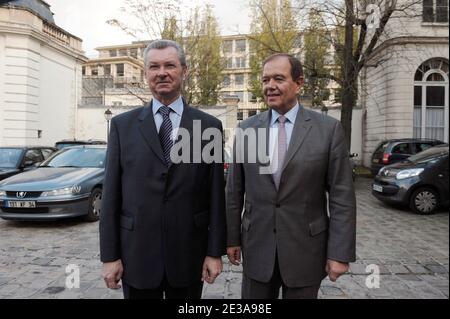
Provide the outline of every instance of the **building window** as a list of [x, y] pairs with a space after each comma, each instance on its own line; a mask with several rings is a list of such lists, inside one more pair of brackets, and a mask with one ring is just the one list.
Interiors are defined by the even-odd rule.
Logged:
[[233, 59], [231, 58], [226, 58], [225, 61], [225, 68], [228, 69], [232, 69], [233, 67]]
[[243, 111], [238, 111], [237, 114], [237, 119], [238, 121], [242, 121], [243, 119]]
[[109, 50], [109, 56], [112, 57], [116, 57], [117, 55], [117, 50]]
[[128, 54], [127, 49], [120, 49], [119, 52], [119, 56], [127, 56]]
[[238, 92], [234, 92], [234, 96], [235, 95], [239, 98], [239, 102], [244, 102], [244, 92], [242, 91], [236, 91]]
[[224, 88], [230, 87], [231, 82], [230, 77], [230, 75], [224, 75], [223, 80], [223, 87], [226, 87]]
[[111, 74], [111, 65], [109, 64], [107, 64], [103, 66], [104, 74], [106, 76], [110, 76]]
[[235, 52], [245, 52], [246, 50], [246, 40], [244, 39], [240, 40], [236, 40], [235, 45], [236, 45]]
[[248, 117], [249, 117], [253, 116], [257, 114], [257, 111], [255, 110], [249, 110], [248, 113]]
[[98, 76], [98, 68], [96, 65], [95, 67], [91, 67], [91, 75], [94, 76]]
[[113, 100], [112, 105], [118, 107], [123, 105], [124, 104], [120, 101], [114, 101]]
[[246, 58], [244, 57], [236, 57], [235, 60], [235, 67], [238, 68], [245, 68], [246, 66]]
[[84, 66], [82, 66], [82, 75], [85, 76], [86, 74], [86, 67]]
[[130, 51], [130, 56], [134, 58], [137, 58], [138, 54], [138, 49], [136, 48], [131, 48]]
[[224, 53], [231, 53], [232, 51], [233, 41], [231, 40], [225, 40], [225, 42], [224, 40], [222, 44], [223, 52]]
[[116, 75], [119, 76], [124, 76], [124, 64], [122, 63], [120, 64], [116, 64]]
[[423, 22], [433, 22], [444, 23], [449, 21], [448, 0], [423, 0]]
[[439, 58], [426, 61], [417, 70], [415, 76], [414, 94], [413, 133], [414, 138], [430, 138], [448, 142], [449, 140], [448, 132], [449, 128], [449, 107], [448, 103], [449, 95], [449, 67], [448, 60]]
[[235, 74], [234, 79], [235, 77], [235, 86], [240, 87], [242, 87], [244, 84], [244, 74]]

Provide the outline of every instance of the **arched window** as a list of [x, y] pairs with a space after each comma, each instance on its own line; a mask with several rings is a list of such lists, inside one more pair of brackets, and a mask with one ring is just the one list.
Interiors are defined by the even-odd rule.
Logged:
[[417, 70], [415, 75], [414, 90], [414, 137], [419, 138], [429, 138], [438, 139], [447, 142], [449, 141], [449, 106], [448, 102], [449, 96], [449, 67], [448, 60], [443, 58], [433, 58], [423, 63]]

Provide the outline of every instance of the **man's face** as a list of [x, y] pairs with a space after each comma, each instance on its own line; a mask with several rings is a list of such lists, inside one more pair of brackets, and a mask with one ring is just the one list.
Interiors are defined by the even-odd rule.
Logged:
[[153, 96], [161, 102], [172, 102], [173, 99], [177, 98], [181, 91], [182, 82], [186, 72], [186, 68], [181, 65], [176, 49], [172, 47], [168, 47], [163, 49], [151, 49], [148, 53], [148, 61], [145, 72], [145, 76]]
[[276, 57], [265, 64], [263, 70], [262, 83], [263, 81], [263, 91], [266, 103], [271, 108], [282, 114], [284, 114], [297, 104], [297, 95], [303, 83], [302, 77], [294, 81], [291, 75], [291, 66], [287, 57]]

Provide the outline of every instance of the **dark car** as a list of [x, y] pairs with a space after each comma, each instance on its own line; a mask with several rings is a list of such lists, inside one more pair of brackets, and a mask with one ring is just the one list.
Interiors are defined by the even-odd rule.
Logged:
[[67, 140], [62, 140], [55, 143], [55, 147], [58, 149], [62, 149], [62, 148], [75, 146], [86, 145], [107, 145], [106, 141], [102, 140], [92, 139], [86, 140], [66, 139]]
[[440, 144], [444, 144], [444, 142], [438, 140], [430, 139], [402, 138], [404, 139], [392, 139], [381, 142], [376, 148], [371, 159], [371, 173], [375, 176], [382, 167], [402, 161], [410, 156], [421, 152], [429, 148]]
[[56, 153], [34, 170], [22, 173], [6, 179], [0, 182], [0, 217], [7, 220], [53, 220], [65, 218], [83, 216], [86, 221], [95, 221], [99, 219], [101, 205], [102, 189], [105, 168], [106, 146], [98, 145], [87, 145], [76, 147], [66, 148]]
[[410, 207], [415, 213], [422, 214], [432, 214], [438, 207], [447, 206], [449, 202], [449, 145], [440, 145], [428, 149], [418, 154], [412, 156], [402, 162], [386, 166], [380, 170], [372, 185], [372, 193], [375, 197], [384, 202], [404, 205]]
[[42, 162], [46, 159], [52, 154], [58, 150], [54, 147], [40, 146], [9, 146], [5, 147], [0, 147], [0, 181], [6, 178], [25, 171], [33, 169]]

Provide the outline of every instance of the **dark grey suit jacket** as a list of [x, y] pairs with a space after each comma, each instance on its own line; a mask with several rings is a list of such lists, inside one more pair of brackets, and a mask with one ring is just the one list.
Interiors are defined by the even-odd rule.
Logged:
[[[283, 282], [290, 287], [301, 287], [319, 284], [326, 275], [325, 268], [327, 258], [343, 262], [355, 261], [356, 213], [356, 204], [348, 151], [341, 123], [330, 117], [305, 109], [300, 106], [285, 159], [279, 190], [275, 187], [272, 175], [260, 175], [259, 168], [264, 164], [244, 162], [232, 164], [229, 169], [226, 192], [228, 246], [242, 246], [243, 256], [243, 268], [246, 275], [257, 281], [268, 282], [272, 276], [277, 252]], [[261, 128], [268, 132], [271, 111], [267, 111], [241, 122], [240, 128]], [[329, 204], [329, 217], [326, 211]]]
[[[171, 287], [186, 287], [200, 280], [203, 261], [206, 255], [220, 258], [225, 252], [226, 236], [223, 163], [172, 164], [169, 168], [165, 165], [161, 146], [150, 104], [114, 117], [112, 121], [107, 153], [107, 160], [100, 221], [100, 239], [101, 259], [104, 263], [121, 259], [124, 266], [123, 281], [137, 289], [149, 289], [157, 287], [161, 282], [165, 272]], [[221, 122], [212, 116], [185, 104], [180, 125], [191, 133], [191, 154], [193, 121], [197, 120], [201, 121], [202, 131], [208, 128], [216, 128], [222, 131]], [[209, 141], [201, 141], [203, 146]]]

